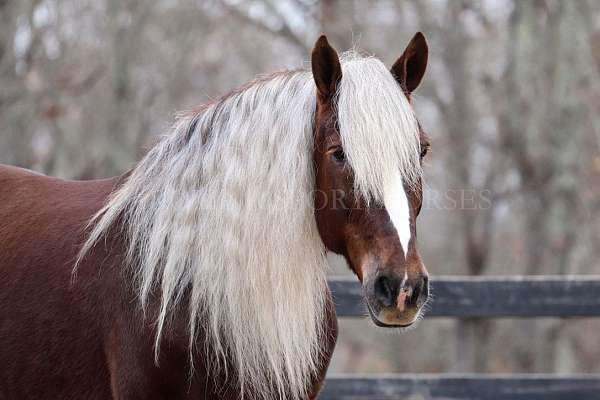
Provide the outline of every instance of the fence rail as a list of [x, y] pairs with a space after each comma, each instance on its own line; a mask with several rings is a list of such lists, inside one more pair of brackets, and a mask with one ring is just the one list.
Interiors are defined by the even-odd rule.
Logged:
[[[549, 374], [513, 374], [505, 375], [483, 374], [387, 374], [383, 375], [330, 375], [319, 398], [326, 400], [385, 400], [398, 399], [421, 400], [449, 399], [492, 400], [545, 400], [600, 399], [600, 375], [590, 374], [561, 375]], [[433, 300], [425, 317], [484, 318], [516, 317], [520, 318], [549, 317], [569, 318], [574, 317], [600, 317], [600, 275], [588, 276], [518, 276], [496, 277], [437, 277], [432, 284]], [[358, 317], [367, 315], [362, 298], [362, 288], [354, 277], [331, 278], [328, 283], [331, 288], [339, 317]]]
[[600, 375], [586, 375], [519, 374], [511, 375], [473, 374], [391, 374], [389, 375], [367, 376], [358, 375], [329, 377], [319, 399], [326, 400], [361, 400], [365, 399], [374, 400], [449, 400], [453, 399], [502, 400], [590, 400], [600, 398]]
[[[433, 300], [425, 317], [485, 318], [512, 317], [600, 317], [600, 275], [589, 276], [538, 276], [516, 277], [438, 277], [432, 283]], [[355, 277], [344, 277], [329, 279], [329, 285], [333, 294], [338, 317], [354, 317], [367, 315], [362, 298], [362, 289]]]

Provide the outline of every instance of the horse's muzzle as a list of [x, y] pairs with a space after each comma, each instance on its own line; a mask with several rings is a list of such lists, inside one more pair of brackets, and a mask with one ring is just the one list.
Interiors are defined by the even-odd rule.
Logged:
[[387, 271], [378, 273], [375, 278], [368, 281], [366, 287], [366, 300], [370, 315], [376, 325], [386, 327], [407, 327], [413, 324], [418, 318], [423, 306], [426, 302], [429, 295], [429, 284], [427, 274], [420, 274], [416, 277], [407, 279], [394, 272]]

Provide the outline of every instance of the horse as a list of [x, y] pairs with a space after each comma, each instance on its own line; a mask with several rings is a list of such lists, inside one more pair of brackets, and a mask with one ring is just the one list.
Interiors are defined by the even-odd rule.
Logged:
[[349, 51], [340, 57], [323, 35], [315, 43], [309, 68], [264, 75], [219, 99], [180, 115], [170, 130], [132, 169], [118, 177], [87, 181], [68, 181], [9, 166], [0, 166], [0, 360], [0, 399], [315, 399], [321, 389], [338, 333], [333, 300], [326, 281], [327, 251], [342, 255], [362, 285], [368, 312], [377, 326], [402, 329], [419, 319], [428, 296], [428, 274], [416, 247], [416, 220], [422, 205], [422, 161], [430, 144], [411, 106], [411, 94], [423, 79], [428, 57], [426, 38], [417, 32], [390, 70], [376, 58]]

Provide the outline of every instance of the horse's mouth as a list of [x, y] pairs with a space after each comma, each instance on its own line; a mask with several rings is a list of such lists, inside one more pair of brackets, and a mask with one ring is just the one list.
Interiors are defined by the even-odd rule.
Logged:
[[379, 327], [388, 328], [407, 328], [413, 325], [418, 319], [419, 318], [414, 318], [414, 320], [408, 323], [392, 323], [392, 324], [381, 321], [376, 315], [373, 311], [370, 305], [366, 301], [367, 305], [367, 308], [370, 316], [374, 324]]

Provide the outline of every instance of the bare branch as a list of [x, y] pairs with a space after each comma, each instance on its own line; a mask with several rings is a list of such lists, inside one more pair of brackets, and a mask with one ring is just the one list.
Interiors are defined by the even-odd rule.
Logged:
[[306, 52], [310, 50], [306, 43], [297, 35], [292, 31], [289, 25], [277, 10], [272, 5], [267, 2], [265, 4], [269, 9], [270, 12], [274, 13], [281, 23], [281, 28], [277, 29], [273, 29], [261, 21], [251, 17], [246, 13], [237, 7], [227, 3], [226, 1], [221, 1], [222, 6], [233, 16], [239, 20], [254, 26], [267, 33], [285, 38], [302, 51]]

